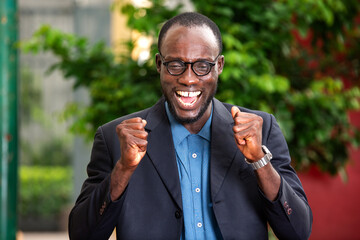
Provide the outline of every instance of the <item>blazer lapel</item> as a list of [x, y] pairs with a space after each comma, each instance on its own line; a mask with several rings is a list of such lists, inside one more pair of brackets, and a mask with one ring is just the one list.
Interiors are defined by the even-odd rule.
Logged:
[[181, 190], [178, 173], [178, 169], [176, 160], [175, 149], [173, 143], [170, 125], [168, 119], [166, 115], [164, 104], [164, 100], [162, 98], [154, 107], [153, 112], [152, 110], [146, 118], [147, 122], [146, 129], [149, 133], [148, 138], [148, 142], [147, 153], [152, 162], [166, 187], [174, 200], [182, 210]]
[[[210, 172], [211, 194], [213, 202], [220, 188], [236, 154], [238, 151], [238, 149], [235, 143], [233, 132], [232, 128], [234, 123], [231, 114], [221, 102], [214, 98], [214, 110], [212, 123], [211, 146], [211, 159]], [[239, 150], [240, 155], [242, 153]]]
[[[149, 133], [148, 138], [148, 142], [147, 153], [169, 192], [176, 203], [182, 210], [181, 190], [176, 160], [175, 149], [173, 143], [170, 125], [165, 110], [163, 98], [153, 108], [146, 118], [147, 122], [146, 129]], [[242, 154], [236, 146], [232, 131], [233, 121], [231, 114], [221, 102], [214, 98], [213, 102], [214, 106], [214, 110], [212, 123], [211, 146], [210, 173], [211, 195], [213, 201], [220, 189], [220, 188], [236, 154]]]

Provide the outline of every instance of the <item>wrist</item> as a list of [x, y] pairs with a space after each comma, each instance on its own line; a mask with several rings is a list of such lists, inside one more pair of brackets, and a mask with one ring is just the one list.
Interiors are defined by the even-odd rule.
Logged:
[[256, 156], [251, 158], [246, 158], [245, 156], [245, 160], [248, 162], [246, 163], [253, 163], [258, 161], [262, 159], [265, 155], [265, 154], [262, 149], [262, 147], [260, 151]]
[[263, 156], [260, 159], [256, 161], [250, 161], [245, 158], [245, 160], [248, 164], [252, 166], [254, 170], [257, 170], [265, 166], [269, 163], [272, 158], [272, 154], [271, 153], [266, 146], [262, 145]]
[[131, 173], [135, 171], [137, 166], [138, 165], [131, 165], [127, 163], [130, 162], [123, 159], [121, 157], [116, 164], [116, 166], [118, 169], [118, 171], [120, 171], [124, 173]]
[[111, 174], [110, 179], [110, 192], [111, 200], [114, 201], [118, 199], [124, 191], [129, 182], [130, 179], [132, 175], [136, 168], [137, 167], [129, 167], [123, 164], [120, 159], [116, 164]]

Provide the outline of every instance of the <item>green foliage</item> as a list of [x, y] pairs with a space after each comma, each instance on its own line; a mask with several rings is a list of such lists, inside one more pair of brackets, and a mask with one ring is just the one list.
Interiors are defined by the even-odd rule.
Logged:
[[47, 217], [57, 215], [70, 203], [72, 191], [72, 169], [69, 167], [50, 167], [38, 166], [36, 167], [20, 166], [20, 183], [19, 210], [20, 216], [26, 217], [30, 216]]
[[26, 140], [22, 140], [21, 145], [21, 163], [25, 165], [48, 166], [69, 166], [71, 163], [71, 153], [67, 144], [65, 138], [54, 137], [51, 141], [46, 141], [42, 140], [40, 144], [34, 144]]
[[27, 132], [26, 128], [36, 124], [41, 126], [42, 137], [36, 136], [22, 136], [20, 149], [21, 163], [27, 165], [44, 165], [49, 166], [60, 165], [69, 165], [71, 157], [70, 150], [71, 139], [69, 135], [55, 136], [52, 130], [54, 126], [54, 120], [45, 112], [41, 106], [42, 94], [40, 83], [38, 77], [37, 79], [28, 67], [23, 67], [20, 76], [20, 105], [21, 127], [25, 133]]
[[[360, 93], [357, 87], [346, 89], [340, 80], [346, 72], [351, 72], [351, 79], [359, 79], [359, 73], [356, 69], [360, 50], [357, 43], [360, 37], [359, 27], [355, 24], [354, 19], [359, 12], [359, 3], [355, 0], [338, 1], [334, 0], [319, 1], [315, 0], [255, 0], [249, 1], [197, 0], [193, 2], [197, 11], [208, 16], [216, 22], [223, 34], [225, 67], [220, 77], [217, 98], [223, 101], [269, 112], [276, 116], [288, 142], [295, 165], [298, 169], [306, 168], [311, 164], [316, 164], [324, 171], [334, 174], [342, 170], [348, 159], [348, 147], [351, 143], [356, 146], [360, 143], [360, 132], [350, 125], [347, 115], [347, 110], [358, 110]], [[159, 82], [153, 58], [143, 63], [136, 62], [129, 56], [121, 56], [117, 59], [103, 44], [89, 45], [86, 39], [65, 34], [45, 26], [35, 33], [32, 39], [23, 45], [23, 49], [34, 52], [41, 50], [53, 52], [60, 60], [51, 68], [61, 70], [65, 77], [72, 77], [75, 81], [74, 87], [84, 86], [90, 90], [91, 104], [86, 107], [75, 104], [68, 107], [65, 115], [75, 117], [74, 130], [92, 137], [97, 126], [125, 114], [145, 108], [155, 103], [161, 94]], [[129, 27], [152, 37], [156, 43], [157, 34], [162, 23], [179, 11], [181, 6], [171, 9], [164, 7], [163, 1], [153, 1], [151, 6], [140, 8], [129, 5], [122, 6], [122, 13], [127, 15]], [[334, 71], [339, 55], [344, 60], [340, 70]], [[301, 37], [310, 38], [310, 42], [304, 46]], [[154, 56], [157, 47], [153, 43], [150, 56]], [[127, 45], [130, 53], [135, 44], [130, 41]]]
[[22, 123], [26, 124], [30, 122], [33, 115], [33, 111], [34, 107], [39, 105], [41, 100], [41, 93], [39, 85], [36, 80], [34, 76], [29, 69], [25, 67], [26, 68], [22, 68], [22, 70], [20, 74], [20, 82], [21, 80], [20, 89], [20, 111], [21, 119]]
[[[336, 50], [345, 49], [346, 41], [338, 41], [347, 37], [348, 41], [360, 40], [360, 33], [354, 22], [354, 17], [360, 13], [359, 2], [350, 0], [342, 1], [293, 0], [281, 1], [268, 1], [264, 0], [248, 1], [194, 0], [197, 10], [213, 19], [219, 26], [223, 33], [225, 62], [224, 72], [220, 77], [219, 89], [217, 97], [223, 101], [273, 113], [277, 118], [287, 140], [295, 164], [298, 169], [304, 168], [312, 164], [316, 164], [324, 171], [334, 174], [343, 168], [348, 158], [348, 147], [351, 143], [356, 146], [360, 143], [359, 131], [349, 124], [347, 110], [359, 109], [360, 90], [356, 87], [349, 90], [345, 89], [341, 81], [336, 80], [343, 76], [342, 72], [328, 71], [336, 66], [335, 58], [340, 54]], [[311, 30], [313, 35], [309, 45], [304, 48], [295, 40], [294, 33], [301, 32], [306, 34]], [[309, 61], [317, 62], [319, 68], [309, 68]], [[357, 58], [350, 57], [347, 62], [351, 62]], [[351, 48], [350, 52], [355, 49], [360, 57], [358, 48]], [[307, 64], [301, 64], [304, 59]], [[350, 70], [354, 70], [350, 67], [346, 66]], [[352, 38], [348, 37], [351, 32]]]
[[161, 95], [154, 62], [150, 61], [140, 66], [138, 63], [129, 57], [119, 57], [119, 61], [115, 61], [114, 54], [102, 43], [95, 44], [94, 46], [90, 46], [86, 38], [81, 38], [52, 29], [50, 26], [42, 26], [34, 35], [32, 39], [22, 46], [25, 52], [29, 51], [36, 53], [39, 51], [50, 51], [62, 60], [51, 66], [49, 70], [50, 72], [56, 69], [62, 71], [65, 77], [74, 79], [74, 88], [85, 87], [89, 89], [91, 102], [89, 107], [85, 107], [75, 103], [69, 105], [64, 113], [65, 117], [73, 117], [75, 120], [72, 128], [75, 132], [80, 133], [92, 138], [96, 127], [110, 120], [120, 116], [149, 106], [157, 100]]

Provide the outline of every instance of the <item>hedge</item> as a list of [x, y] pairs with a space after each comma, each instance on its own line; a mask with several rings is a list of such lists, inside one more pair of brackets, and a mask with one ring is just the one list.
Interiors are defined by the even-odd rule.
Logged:
[[20, 185], [19, 208], [19, 215], [25, 217], [31, 216], [46, 217], [57, 215], [69, 204], [71, 200], [73, 184], [72, 181], [73, 170], [68, 166], [63, 167], [63, 166], [20, 166]]

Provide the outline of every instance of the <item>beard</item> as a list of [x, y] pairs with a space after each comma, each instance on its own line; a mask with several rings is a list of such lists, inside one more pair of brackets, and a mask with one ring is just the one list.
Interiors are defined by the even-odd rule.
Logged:
[[176, 112], [173, 104], [163, 90], [163, 94], [165, 98], [165, 99], [168, 103], [169, 110], [174, 118], [180, 123], [183, 124], [188, 124], [193, 123], [199, 120], [204, 114], [208, 108], [214, 97], [216, 93], [217, 89], [217, 85], [216, 84], [215, 90], [210, 93], [210, 94], [200, 107], [200, 111], [198, 113], [195, 117], [191, 117], [187, 118], [179, 116]]

